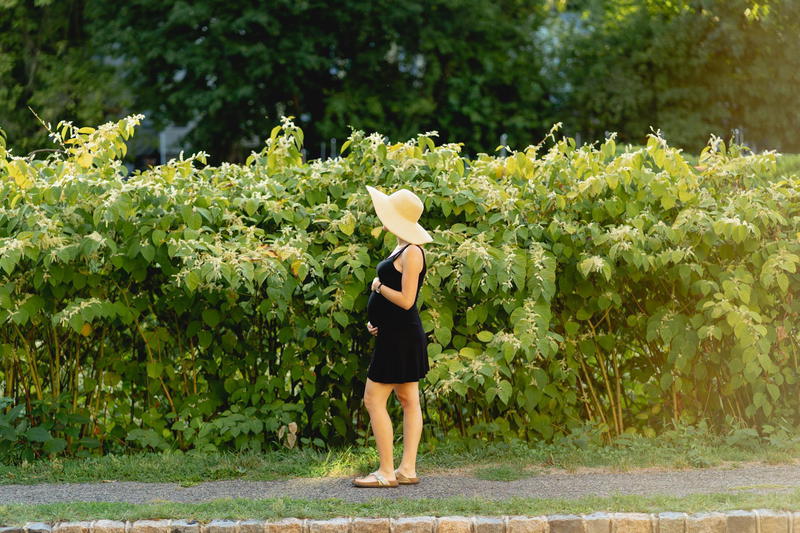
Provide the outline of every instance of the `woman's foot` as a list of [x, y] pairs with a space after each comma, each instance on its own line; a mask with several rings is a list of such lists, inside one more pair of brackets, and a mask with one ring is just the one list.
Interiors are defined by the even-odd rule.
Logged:
[[412, 476], [407, 475], [399, 468], [395, 470], [395, 474], [399, 484], [403, 485], [418, 484], [420, 480], [416, 475], [416, 471]]
[[353, 485], [361, 487], [395, 487], [399, 484], [394, 474], [394, 470], [391, 474], [385, 474], [379, 470], [360, 478], [355, 478], [353, 481]]
[[401, 466], [394, 470], [394, 474], [398, 473], [406, 477], [407, 478], [414, 478], [416, 477], [416, 473], [415, 469], [411, 470], [406, 469]]

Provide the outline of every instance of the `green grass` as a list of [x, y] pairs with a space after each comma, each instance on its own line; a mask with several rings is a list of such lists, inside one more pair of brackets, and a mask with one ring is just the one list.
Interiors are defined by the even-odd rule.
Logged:
[[[197, 504], [162, 502], [143, 504], [83, 502], [30, 505], [0, 505], [0, 523], [20, 523], [26, 521], [86, 520], [99, 517], [126, 520], [149, 518], [193, 518], [204, 522], [215, 518], [266, 519], [286, 517], [382, 516], [472, 514], [492, 515], [519, 514], [588, 513], [598, 511], [636, 511], [640, 512], [679, 511], [691, 512], [749, 508], [800, 509], [800, 491], [760, 495], [752, 492], [776, 487], [742, 486], [725, 494], [695, 495], [686, 498], [627, 496], [570, 500], [516, 498], [500, 501], [460, 498], [428, 500], [374, 500], [363, 504], [337, 500], [306, 501], [280, 498], [260, 500], [229, 499]], [[666, 432], [655, 438], [626, 435], [604, 446], [586, 434], [573, 434], [553, 444], [516, 442], [504, 443], [422, 440], [417, 467], [420, 476], [446, 472], [497, 481], [509, 481], [554, 469], [573, 470], [596, 467], [611, 471], [630, 471], [640, 467], [685, 468], [712, 466], [731, 469], [743, 463], [797, 463], [800, 453], [798, 439], [775, 434], [768, 441], [746, 431], [715, 437], [704, 428], [685, 427]], [[294, 477], [343, 477], [370, 472], [379, 463], [375, 447], [351, 447], [328, 451], [285, 449], [259, 453], [144, 453], [75, 459], [58, 458], [0, 467], [0, 483], [86, 482], [107, 480], [178, 483], [186, 487], [199, 482], [224, 479], [273, 480]], [[401, 448], [398, 440], [395, 447], [397, 465]]]
[[[683, 429], [669, 432], [655, 438], [624, 435], [609, 445], [602, 445], [574, 436], [554, 444], [463, 442], [423, 442], [419, 451], [417, 469], [422, 475], [458, 470], [484, 479], [509, 480], [516, 476], [553, 468], [574, 471], [580, 468], [595, 467], [618, 472], [644, 467], [686, 468], [707, 467], [732, 467], [745, 462], [777, 464], [794, 463], [800, 458], [800, 444], [795, 441], [779, 441], [775, 444], [759, 439], [710, 437], [705, 431]], [[44, 482], [85, 482], [105, 480], [155, 482], [174, 482], [188, 485], [202, 481], [229, 479], [276, 480], [298, 477], [343, 477], [364, 474], [378, 466], [378, 456], [374, 447], [349, 447], [336, 450], [286, 449], [257, 453], [250, 452], [234, 453], [141, 453], [84, 458], [53, 458], [15, 465], [0, 465], [0, 484], [32, 484]], [[398, 441], [395, 448], [395, 465], [399, 464], [401, 446]]]
[[258, 500], [228, 499], [193, 504], [168, 502], [147, 504], [84, 502], [31, 505], [0, 505], [0, 524], [21, 524], [28, 521], [50, 522], [79, 520], [106, 519], [126, 520], [170, 518], [192, 519], [205, 522], [215, 519], [254, 519], [269, 520], [289, 517], [321, 519], [346, 516], [357, 517], [376, 517], [468, 515], [525, 515], [534, 516], [565, 513], [586, 514], [599, 511], [610, 512], [649, 512], [676, 511], [688, 513], [740, 509], [800, 510], [800, 490], [783, 494], [707, 494], [684, 497], [661, 496], [649, 497], [623, 495], [610, 497], [587, 497], [575, 500], [522, 498], [494, 501], [477, 498], [420, 499], [399, 500], [379, 498], [363, 503], [354, 503], [333, 499], [311, 501], [279, 498]]

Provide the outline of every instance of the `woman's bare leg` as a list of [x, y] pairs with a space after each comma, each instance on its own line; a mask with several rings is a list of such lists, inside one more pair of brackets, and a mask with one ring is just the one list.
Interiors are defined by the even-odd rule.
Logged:
[[[386, 408], [386, 402], [393, 389], [393, 384], [375, 382], [367, 377], [364, 396], [364, 403], [368, 411], [380, 459], [380, 466], [378, 470], [386, 479], [391, 481], [395, 480], [393, 464], [393, 431], [391, 421]], [[370, 475], [359, 479], [365, 481], [375, 481], [374, 476]]]
[[403, 409], [404, 414], [403, 421], [403, 456], [397, 471], [408, 477], [416, 477], [416, 461], [418, 446], [421, 438], [423, 423], [419, 394], [418, 382], [408, 382], [394, 385], [394, 389]]

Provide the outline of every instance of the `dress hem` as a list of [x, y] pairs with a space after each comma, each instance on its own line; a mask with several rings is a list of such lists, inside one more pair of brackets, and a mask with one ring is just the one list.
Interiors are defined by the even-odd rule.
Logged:
[[425, 376], [416, 379], [399, 381], [381, 381], [373, 378], [369, 376], [367, 376], [370, 380], [377, 383], [392, 384], [408, 383], [413, 382], [418, 382], [421, 380], [425, 378]]

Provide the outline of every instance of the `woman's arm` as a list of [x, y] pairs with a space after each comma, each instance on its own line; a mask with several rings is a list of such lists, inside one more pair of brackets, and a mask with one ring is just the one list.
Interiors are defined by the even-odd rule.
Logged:
[[[406, 310], [410, 309], [414, 304], [415, 301], [419, 276], [423, 266], [423, 257], [422, 252], [418, 246], [408, 246], [401, 255], [402, 273], [401, 291], [395, 290], [385, 285], [382, 285], [380, 294], [393, 303]], [[372, 289], [374, 290], [377, 286], [377, 282], [373, 281]]]

